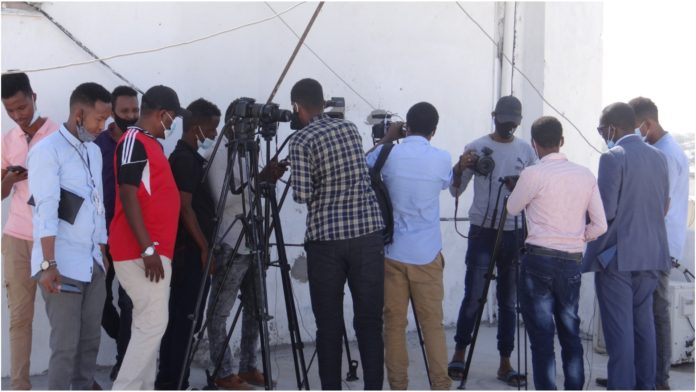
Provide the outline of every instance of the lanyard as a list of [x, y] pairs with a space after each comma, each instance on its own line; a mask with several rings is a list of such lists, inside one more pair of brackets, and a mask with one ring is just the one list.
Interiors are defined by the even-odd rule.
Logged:
[[63, 133], [59, 131], [59, 132], [64, 139], [75, 151], [80, 158], [83, 164], [87, 171], [87, 173], [91, 182], [92, 192], [92, 201], [96, 208], [98, 214], [103, 216], [104, 212], [104, 207], [99, 196], [98, 191], [96, 186], [96, 182], [91, 171], [91, 164], [89, 156], [89, 152], [85, 148], [87, 155], [86, 160], [85, 158], [75, 145], [68, 140]]

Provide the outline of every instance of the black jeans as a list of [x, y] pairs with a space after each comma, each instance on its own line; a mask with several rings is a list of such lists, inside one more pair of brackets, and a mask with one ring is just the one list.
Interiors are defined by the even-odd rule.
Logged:
[[312, 307], [317, 327], [316, 339], [319, 371], [322, 389], [341, 390], [342, 338], [344, 328], [343, 307], [344, 286], [347, 279], [352, 296], [354, 316], [353, 325], [357, 337], [362, 365], [365, 390], [382, 389], [384, 374], [384, 353], [382, 332], [383, 322], [384, 288], [384, 244], [380, 231], [360, 237], [344, 240], [307, 242], [305, 248], [307, 253], [309, 285]]
[[113, 265], [113, 260], [110, 254], [108, 244], [106, 247], [107, 257], [111, 265], [106, 275], [106, 298], [102, 318], [102, 326], [107, 333], [107, 335], [116, 340], [117, 349], [116, 366], [119, 369], [123, 359], [130, 339], [131, 333], [132, 314], [133, 306], [132, 301], [123, 288], [119, 285], [118, 291], [119, 295], [118, 302], [118, 306], [120, 310], [120, 316], [113, 304], [112, 286], [115, 275], [115, 269]]
[[[191, 331], [192, 321], [188, 316], [194, 313], [197, 296], [200, 288], [202, 269], [200, 257], [200, 249], [194, 244], [186, 244], [175, 251], [172, 264], [172, 274], [169, 307], [169, 321], [161, 343], [159, 358], [159, 367], [155, 385], [156, 389], [172, 390], [176, 388], [184, 361], [186, 348]], [[200, 308], [194, 334], [201, 328], [204, 312], [205, 302]], [[184, 382], [181, 388], [185, 389], [189, 386], [188, 381], [190, 368], [185, 371]], [[211, 280], [207, 278], [202, 299], [206, 300]]]

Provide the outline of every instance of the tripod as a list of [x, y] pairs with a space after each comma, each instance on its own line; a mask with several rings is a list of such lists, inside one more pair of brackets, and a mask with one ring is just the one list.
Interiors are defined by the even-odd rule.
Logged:
[[[268, 305], [266, 283], [266, 271], [268, 266], [273, 265], [280, 267], [292, 346], [298, 389], [309, 389], [306, 367], [304, 361], [303, 346], [299, 329], [289, 273], [290, 269], [287, 261], [280, 223], [278, 207], [275, 197], [275, 182], [261, 181], [258, 170], [259, 139], [252, 139], [259, 120], [227, 115], [228, 120], [224, 128], [230, 141], [227, 146], [228, 158], [223, 184], [216, 211], [218, 217], [222, 216], [226, 200], [233, 181], [233, 166], [237, 158], [240, 172], [240, 189], [245, 213], [235, 219], [223, 236], [227, 235], [234, 223], [241, 222], [244, 228], [237, 241], [233, 254], [228, 263], [232, 262], [238, 251], [243, 236], [245, 236], [253, 257], [253, 266], [246, 273], [254, 273], [256, 313], [259, 326], [264, 377], [265, 389], [273, 389], [271, 369], [268, 321], [272, 319], [268, 312]], [[177, 387], [181, 388], [185, 374], [193, 358], [194, 329], [192, 329], [187, 344], [186, 357]], [[275, 231], [279, 260], [275, 265], [264, 261], [270, 260], [269, 245], [270, 227]], [[263, 196], [275, 223], [271, 226], [262, 224], [264, 216], [260, 200]], [[215, 389], [214, 381], [225, 353], [224, 348], [216, 362], [216, 368], [208, 378], [208, 387]], [[196, 326], [199, 310], [204, 304], [203, 300], [204, 290], [200, 289], [197, 298], [196, 309], [190, 317]], [[205, 283], [213, 255], [211, 246], [201, 283]], [[240, 312], [239, 308], [234, 321], [226, 337], [226, 344], [228, 344]], [[222, 223], [218, 221], [213, 232], [213, 238], [217, 238]], [[277, 129], [277, 124], [261, 124], [266, 131]], [[212, 161], [223, 138], [219, 137], [210, 161]], [[205, 328], [201, 328], [196, 341], [196, 348], [202, 337]], [[217, 297], [214, 297], [212, 307], [217, 305]], [[268, 146], [272, 137], [266, 138], [262, 130]], [[265, 215], [266, 223], [270, 217], [268, 211]]]
[[[465, 386], [470, 368], [474, 350], [478, 335], [484, 308], [487, 301], [487, 297], [491, 281], [494, 277], [493, 273], [500, 250], [503, 234], [504, 225], [507, 215], [507, 204], [508, 196], [505, 196], [494, 247], [490, 259], [485, 276], [485, 282], [483, 292], [479, 300], [479, 306], [477, 310], [475, 323], [471, 342], [462, 376], [458, 389], [465, 389]], [[496, 213], [497, 211], [497, 202], [496, 204]]]

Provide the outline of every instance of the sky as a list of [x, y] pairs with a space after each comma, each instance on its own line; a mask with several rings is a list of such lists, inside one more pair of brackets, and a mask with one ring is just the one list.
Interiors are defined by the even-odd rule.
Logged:
[[658, 107], [661, 125], [669, 132], [687, 134], [696, 131], [696, 43], [696, 1], [661, 1], [604, 1], [603, 60], [603, 101], [604, 105], [619, 101], [625, 102], [637, 96], [644, 96], [652, 99]]

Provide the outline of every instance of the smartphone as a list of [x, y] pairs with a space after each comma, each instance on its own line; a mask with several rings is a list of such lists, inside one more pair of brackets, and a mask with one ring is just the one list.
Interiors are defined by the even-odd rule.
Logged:
[[26, 172], [27, 170], [27, 169], [23, 167], [18, 165], [13, 165], [15, 166], [9, 166], [5, 169], [11, 172], [15, 172], [20, 174]]
[[72, 284], [68, 283], [62, 283], [59, 288], [61, 293], [81, 294], [82, 292], [80, 288]]

